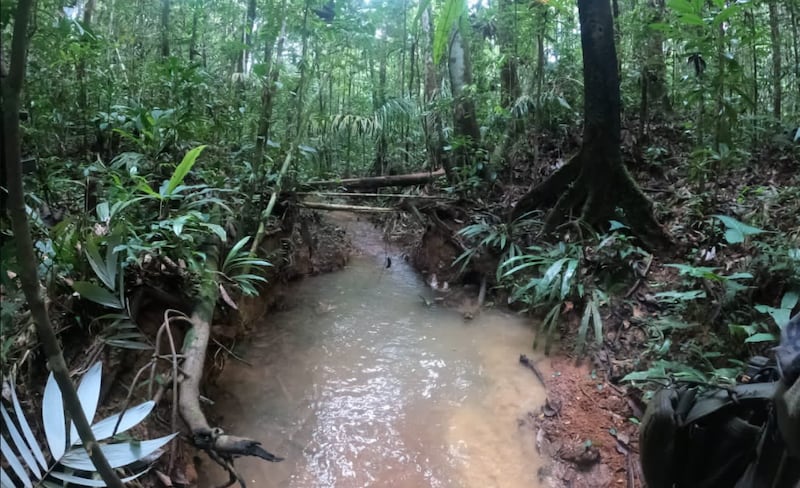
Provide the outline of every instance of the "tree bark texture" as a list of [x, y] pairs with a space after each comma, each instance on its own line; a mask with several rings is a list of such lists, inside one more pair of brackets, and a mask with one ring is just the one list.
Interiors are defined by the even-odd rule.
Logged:
[[781, 46], [779, 14], [779, 6], [777, 0], [770, 0], [768, 5], [772, 50], [772, 72], [773, 88], [772, 92], [773, 98], [773, 116], [777, 121], [781, 121], [782, 89], [782, 67]]
[[[543, 205], [553, 204], [546, 220], [545, 233], [551, 233], [574, 211], [588, 224], [598, 227], [604, 226], [612, 218], [622, 218], [648, 247], [663, 249], [670, 243], [669, 237], [653, 216], [652, 204], [640, 190], [623, 164], [620, 147], [620, 95], [613, 22], [609, 0], [578, 0], [584, 64], [584, 131], [581, 151], [548, 179], [535, 187], [518, 202], [510, 217], [516, 218]], [[624, 215], [620, 217], [615, 212], [620, 207]]]

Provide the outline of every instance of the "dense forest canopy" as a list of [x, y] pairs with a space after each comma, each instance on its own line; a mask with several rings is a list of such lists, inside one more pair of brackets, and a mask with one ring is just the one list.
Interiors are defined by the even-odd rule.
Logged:
[[[436, 141], [447, 155], [467, 143], [477, 151], [460, 178], [465, 181], [485, 161], [500, 171], [507, 152], [497, 151], [509, 127], [558, 133], [580, 121], [582, 102], [581, 52], [576, 5], [572, 1], [494, 2], [367, 2], [293, 3], [288, 0], [271, 2], [134, 2], [88, 1], [66, 6], [58, 2], [37, 2], [31, 33], [30, 57], [24, 101], [30, 119], [25, 126], [26, 152], [39, 156], [105, 149], [106, 159], [122, 146], [152, 157], [199, 142], [241, 150], [240, 163], [262, 166], [252, 159], [259, 135], [267, 134], [265, 158], [275, 161], [298, 139], [304, 163], [296, 166], [302, 177], [406, 171], [441, 162], [428, 160], [425, 149]], [[678, 129], [691, 133], [697, 148], [711, 151], [694, 161], [700, 179], [710, 170], [702, 161], [717, 160], [733, 165], [796, 126], [800, 91], [796, 2], [653, 1], [613, 2], [624, 117], [642, 121], [629, 126], [639, 138], [647, 134], [647, 122], [673, 116]], [[456, 83], [442, 55], [451, 45], [450, 31], [455, 25], [465, 39], [470, 81]], [[450, 113], [464, 95], [474, 105], [477, 133], [464, 134]], [[5, 2], [2, 15], [4, 46], [8, 46], [14, 2]]]
[[[0, 3], [0, 61], [3, 94], [1, 255], [2, 315], [0, 365], [19, 367], [40, 343], [63, 390], [71, 383], [66, 365], [117, 352], [167, 348], [164, 333], [174, 321], [192, 324], [182, 348], [171, 345], [173, 393], [196, 447], [221, 453], [220, 466], [242, 453], [279, 461], [250, 440], [223, 434], [206, 420], [198, 399], [210, 337], [225, 353], [225, 337], [211, 332], [219, 307], [231, 322], [238, 298], [257, 295], [274, 278], [304, 274], [290, 269], [299, 248], [311, 259], [320, 243], [308, 228], [321, 222], [309, 209], [350, 210], [397, 215], [416, 226], [415, 245], [437, 247], [436, 257], [415, 262], [434, 288], [473, 281], [479, 290], [478, 312], [488, 291], [542, 318], [541, 337], [548, 352], [554, 330], [577, 328], [576, 352], [583, 353], [592, 332], [597, 346], [628, 357], [618, 362], [607, 354], [610, 379], [633, 382], [675, 373], [706, 383], [734, 383], [737, 375], [728, 360], [763, 350], [776, 342], [800, 298], [800, 165], [800, 0], [137, 0], [13, 1]], [[622, 335], [636, 320], [645, 337], [626, 349], [602, 325], [615, 320]], [[73, 388], [63, 399], [74, 414], [82, 407]], [[347, 200], [347, 205], [305, 200], [309, 196]], [[178, 350], [188, 379], [178, 385]], [[81, 421], [81, 437], [91, 434], [89, 422]], [[685, 324], [703, 324], [687, 336]], [[163, 356], [146, 364], [155, 372]], [[380, 193], [392, 185], [402, 194]], [[142, 323], [163, 324], [145, 332]]]

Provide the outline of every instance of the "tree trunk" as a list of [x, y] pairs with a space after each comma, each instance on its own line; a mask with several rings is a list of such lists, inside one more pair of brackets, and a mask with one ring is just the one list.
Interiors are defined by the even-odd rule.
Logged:
[[40, 294], [40, 284], [37, 272], [37, 262], [25, 206], [21, 158], [21, 142], [19, 122], [20, 98], [26, 66], [28, 43], [28, 30], [33, 4], [32, 0], [18, 0], [15, 14], [8, 75], [2, 81], [3, 115], [3, 145], [6, 180], [8, 195], [8, 212], [10, 216], [19, 266], [19, 276], [39, 340], [45, 353], [48, 367], [52, 372], [60, 390], [68, 414], [74, 423], [86, 451], [99, 474], [109, 487], [122, 488], [123, 484], [110, 465], [97, 443], [88, 420], [85, 415], [75, 387], [71, 379], [44, 301]]
[[782, 75], [781, 42], [779, 26], [779, 6], [776, 0], [770, 0], [768, 5], [769, 11], [769, 18], [771, 34], [772, 54], [772, 74], [773, 88], [772, 92], [773, 98], [773, 116], [779, 123], [781, 119], [782, 85]]
[[798, 32], [800, 29], [800, 19], [797, 18], [797, 10], [798, 2], [794, 0], [793, 1], [787, 2], [790, 13], [790, 17], [792, 28], [792, 45], [794, 61], [794, 79], [797, 91], [795, 99], [795, 112], [800, 112], [800, 32]]
[[[652, 204], [640, 190], [623, 164], [620, 148], [620, 95], [612, 15], [608, 0], [578, 0], [583, 53], [584, 93], [585, 103], [583, 144], [580, 153], [542, 183], [531, 190], [518, 202], [511, 215], [516, 218], [543, 205], [553, 204], [545, 222], [545, 233], [552, 233], [573, 210], [578, 211], [581, 219], [595, 227], [605, 226], [610, 219], [623, 219], [648, 247], [663, 249], [669, 245], [670, 239], [654, 218]], [[616, 214], [616, 208], [622, 209], [623, 215]]]
[[[374, 109], [376, 112], [382, 108], [386, 101], [387, 64], [386, 57], [385, 42], [381, 40], [380, 43], [381, 46], [379, 54], [380, 59], [379, 63], [378, 86], [374, 99]], [[370, 174], [374, 176], [383, 175], [386, 169], [386, 159], [388, 147], [386, 136], [384, 131], [380, 130], [375, 151], [375, 156]]]
[[424, 62], [425, 66], [424, 99], [427, 113], [424, 124], [426, 146], [429, 164], [429, 169], [434, 170], [441, 165], [445, 170], [449, 182], [454, 184], [455, 178], [449, 158], [444, 155], [443, 148], [443, 134], [441, 114], [433, 105], [437, 97], [440, 79], [433, 58], [433, 19], [430, 5], [422, 14], [422, 27], [424, 34]]
[[[260, 115], [254, 155], [255, 175], [255, 184], [260, 185], [262, 180], [263, 162], [266, 145], [270, 137], [271, 119], [273, 110], [275, 93], [280, 72], [280, 61], [286, 36], [286, 22], [284, 18], [275, 50], [275, 54], [274, 61], [271, 61], [271, 67], [268, 77], [264, 82], [261, 99], [261, 115]], [[265, 52], [269, 53], [270, 49], [265, 47]], [[283, 4], [285, 8], [286, 3], [284, 0]], [[272, 44], [268, 40], [267, 45]], [[266, 59], [270, 59], [269, 55]]]
[[165, 58], [170, 57], [169, 32], [169, 24], [170, 6], [171, 0], [161, 0], [161, 56]]
[[473, 157], [480, 142], [480, 131], [472, 98], [465, 90], [467, 86], [472, 84], [472, 75], [468, 47], [462, 35], [463, 19], [459, 19], [455, 28], [450, 43], [448, 67], [454, 103], [453, 111], [454, 123], [454, 134], [456, 141], [454, 152], [454, 165], [461, 168], [472, 168], [475, 163]]
[[[642, 95], [640, 111], [640, 136], [646, 134], [646, 126], [648, 119], [652, 116], [658, 116], [669, 112], [671, 108], [666, 82], [666, 66], [663, 49], [663, 37], [660, 31], [650, 29], [646, 31], [646, 49], [645, 54], [646, 58], [642, 75]], [[664, 14], [664, 0], [650, 0], [647, 9], [650, 18], [647, 22], [662, 22]]]

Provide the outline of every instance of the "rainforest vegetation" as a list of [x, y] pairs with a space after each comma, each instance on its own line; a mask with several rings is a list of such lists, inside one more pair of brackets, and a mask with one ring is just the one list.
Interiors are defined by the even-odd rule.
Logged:
[[[3, 126], [0, 232], [0, 363], [3, 373], [3, 457], [2, 486], [61, 485], [63, 479], [86, 487], [95, 471], [111, 487], [132, 475], [143, 485], [186, 486], [185, 469], [195, 449], [206, 450], [235, 478], [234, 454], [278, 460], [240, 432], [222, 433], [207, 419], [201, 400], [204, 383], [222, 368], [231, 344], [253, 324], [239, 306], [246, 302], [267, 303], [273, 286], [304, 275], [334, 269], [343, 263], [320, 263], [319, 248], [339, 239], [321, 230], [328, 210], [361, 212], [400, 241], [418, 270], [439, 283], [479, 287], [478, 308], [464, 314], [468, 320], [491, 302], [530, 315], [537, 325], [536, 350], [591, 362], [603, 381], [646, 403], [653, 379], [688, 378], [704, 384], [732, 385], [749, 355], [767, 354], [800, 302], [800, 0], [650, 0], [152, 0], [5, 0], [0, 6]], [[98, 403], [120, 418], [92, 423]], [[14, 423], [30, 448], [28, 455], [8, 430]], [[317, 265], [298, 265], [300, 251]], [[149, 428], [154, 411], [166, 422]]]

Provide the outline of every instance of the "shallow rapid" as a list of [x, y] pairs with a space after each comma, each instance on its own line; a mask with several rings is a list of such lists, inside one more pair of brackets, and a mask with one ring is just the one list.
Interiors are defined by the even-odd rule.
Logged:
[[[374, 249], [354, 258], [344, 270], [295, 283], [289, 293], [295, 305], [284, 311], [269, 314], [250, 339], [242, 354], [252, 366], [231, 360], [217, 383], [223, 392], [216, 396], [215, 414], [226, 431], [261, 440], [265, 448], [287, 459], [277, 465], [254, 459], [239, 459], [236, 465], [250, 487], [393, 487], [537, 488], [538, 457], [534, 447], [534, 432], [520, 420], [544, 401], [544, 392], [531, 371], [518, 365], [519, 353], [529, 353], [533, 335], [530, 325], [515, 316], [485, 309], [475, 320], [466, 322], [458, 312], [436, 306], [428, 307], [419, 295], [430, 297], [431, 291], [411, 268], [396, 256], [390, 269], [385, 267], [385, 250]], [[222, 470], [205, 459], [201, 486], [214, 486], [228, 480]], [[365, 223], [352, 223], [362, 231]]]

